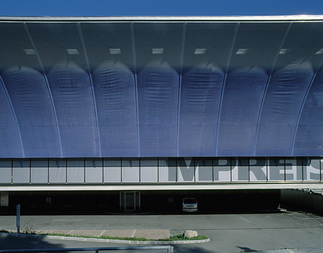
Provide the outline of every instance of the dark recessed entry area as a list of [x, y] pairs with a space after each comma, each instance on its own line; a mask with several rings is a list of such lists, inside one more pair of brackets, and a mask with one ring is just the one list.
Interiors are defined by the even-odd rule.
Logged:
[[80, 192], [9, 192], [9, 205], [0, 207], [0, 214], [15, 214], [16, 205], [21, 204], [21, 214], [118, 214], [122, 213], [169, 214], [182, 214], [182, 202], [183, 198], [191, 197], [196, 199], [198, 203], [198, 210], [197, 214], [218, 213], [260, 212], [269, 211], [276, 211], [280, 204], [280, 190], [230, 190], [208, 191], [184, 191], [102, 191]]

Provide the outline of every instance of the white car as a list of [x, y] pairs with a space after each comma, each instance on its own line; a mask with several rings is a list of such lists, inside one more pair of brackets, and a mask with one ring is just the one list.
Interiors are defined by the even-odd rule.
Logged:
[[182, 211], [185, 212], [194, 212], [198, 211], [198, 204], [196, 199], [194, 198], [184, 198], [182, 201]]

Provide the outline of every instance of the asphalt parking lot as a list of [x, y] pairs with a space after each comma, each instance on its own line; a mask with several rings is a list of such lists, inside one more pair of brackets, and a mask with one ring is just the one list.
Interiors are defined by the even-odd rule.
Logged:
[[[21, 216], [21, 229], [34, 230], [34, 231], [48, 229], [67, 230], [65, 229], [78, 230], [97, 230], [102, 229], [106, 230], [139, 229], [169, 229], [172, 234], [178, 234], [188, 229], [197, 230], [199, 234], [206, 235], [212, 240], [208, 243], [179, 245], [175, 246], [175, 252], [186, 252], [209, 253], [213, 252], [230, 253], [238, 253], [246, 251], [259, 250], [310, 248], [323, 248], [323, 217], [312, 214], [300, 212], [287, 212], [264, 213], [220, 214], [211, 214], [205, 215], [201, 214], [171, 215], [90, 215], [66, 216], [62, 215], [58, 216]], [[11, 239], [0, 237], [0, 249], [15, 248], [41, 248], [48, 247], [52, 248], [63, 247], [100, 247], [117, 246], [113, 244], [91, 242], [67, 241], [43, 239], [28, 240], [21, 238]], [[0, 216], [0, 229], [15, 231], [16, 229], [15, 224], [16, 220], [15, 216]]]

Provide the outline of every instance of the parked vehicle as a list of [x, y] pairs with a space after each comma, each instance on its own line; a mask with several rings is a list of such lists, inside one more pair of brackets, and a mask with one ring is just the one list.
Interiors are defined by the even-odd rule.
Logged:
[[194, 198], [184, 198], [182, 201], [182, 211], [185, 212], [194, 212], [198, 211], [198, 204], [196, 199]]

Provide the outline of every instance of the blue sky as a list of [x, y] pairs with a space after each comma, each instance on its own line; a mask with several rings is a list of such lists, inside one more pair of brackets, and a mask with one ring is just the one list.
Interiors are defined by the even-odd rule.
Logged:
[[323, 0], [162, 0], [69, 0], [0, 0], [0, 15], [3, 16], [159, 16], [228, 16], [251, 15], [297, 15], [301, 14], [316, 15], [323, 15]]

